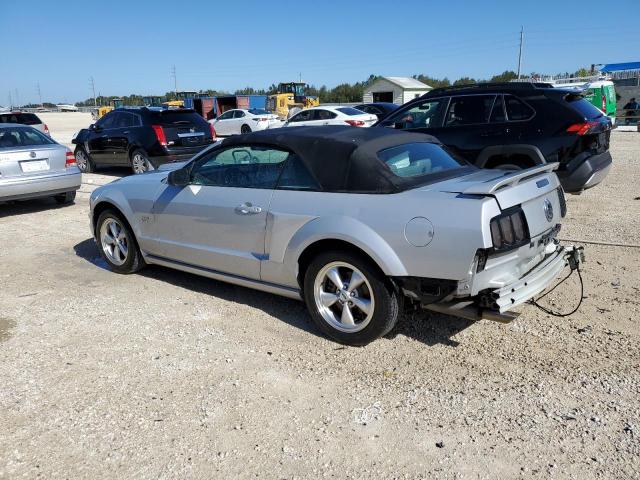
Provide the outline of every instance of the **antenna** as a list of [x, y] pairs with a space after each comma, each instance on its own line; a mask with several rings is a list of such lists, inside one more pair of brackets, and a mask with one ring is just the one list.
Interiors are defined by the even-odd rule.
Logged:
[[521, 27], [520, 35], [519, 54], [518, 59], [517, 78], [520, 79], [521, 77], [522, 54], [523, 45], [523, 41], [524, 29], [522, 25]]
[[94, 101], [94, 107], [98, 106], [97, 105], [97, 101], [95, 93], [95, 85], [94, 78], [92, 75], [89, 80], [92, 92]]

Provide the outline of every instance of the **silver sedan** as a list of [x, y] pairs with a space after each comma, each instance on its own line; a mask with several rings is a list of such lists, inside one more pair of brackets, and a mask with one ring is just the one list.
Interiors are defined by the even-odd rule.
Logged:
[[48, 136], [30, 126], [6, 123], [0, 125], [0, 201], [20, 200], [48, 196], [53, 197], [60, 204], [72, 203], [81, 184], [81, 174], [73, 154], [68, 148], [56, 142]]
[[115, 272], [133, 273], [147, 264], [157, 264], [253, 288], [305, 300], [314, 321], [323, 332], [342, 343], [363, 345], [392, 330], [404, 300], [430, 309], [476, 320], [482, 318], [505, 322], [512, 320], [511, 309], [529, 300], [550, 285], [567, 264], [576, 268], [580, 259], [573, 247], [560, 245], [555, 238], [565, 211], [564, 196], [553, 170], [557, 164], [545, 164], [519, 172], [477, 169], [452, 155], [434, 137], [390, 130], [333, 126], [270, 130], [232, 137], [208, 149], [186, 164], [165, 165], [157, 171], [122, 179], [95, 190], [91, 197], [91, 226], [101, 254]]

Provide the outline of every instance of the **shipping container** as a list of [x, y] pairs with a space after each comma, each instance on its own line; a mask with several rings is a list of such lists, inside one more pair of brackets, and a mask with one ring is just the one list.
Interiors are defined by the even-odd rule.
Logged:
[[249, 98], [249, 108], [252, 109], [266, 109], [267, 97], [266, 95], [250, 95]]
[[208, 120], [215, 117], [214, 101], [214, 97], [206, 97], [201, 99], [202, 101], [202, 116]]

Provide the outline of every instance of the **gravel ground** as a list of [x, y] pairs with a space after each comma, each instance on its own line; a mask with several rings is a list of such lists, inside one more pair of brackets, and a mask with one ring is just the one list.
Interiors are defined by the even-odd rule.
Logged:
[[[528, 305], [510, 326], [485, 321], [474, 323], [442, 315], [421, 313], [403, 319], [392, 335], [363, 348], [346, 348], [317, 335], [301, 303], [161, 268], [149, 268], [137, 275], [119, 276], [106, 270], [88, 230], [88, 194], [94, 184], [111, 177], [88, 175], [75, 205], [60, 208], [45, 199], [0, 207], [0, 432], [0, 478], [388, 478], [498, 479], [529, 478], [621, 479], [640, 478], [639, 248], [586, 245], [585, 298], [579, 312], [568, 318], [553, 318]], [[615, 166], [603, 185], [568, 200], [569, 214], [561, 236], [581, 240], [638, 244], [640, 210], [638, 164], [640, 134], [614, 132], [612, 144]], [[566, 312], [578, 301], [579, 290], [575, 275], [545, 303]]]

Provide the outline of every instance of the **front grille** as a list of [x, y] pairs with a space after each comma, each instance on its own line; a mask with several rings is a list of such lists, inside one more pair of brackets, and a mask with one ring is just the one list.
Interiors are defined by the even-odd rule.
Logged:
[[561, 217], [565, 217], [567, 212], [567, 208], [566, 201], [563, 189], [560, 185], [557, 190], [561, 211]]

